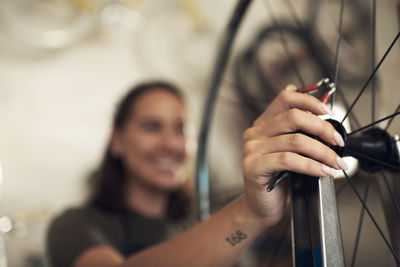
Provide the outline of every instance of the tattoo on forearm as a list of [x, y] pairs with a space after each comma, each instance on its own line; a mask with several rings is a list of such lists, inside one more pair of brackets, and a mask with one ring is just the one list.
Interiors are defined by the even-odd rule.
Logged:
[[247, 235], [242, 232], [239, 230], [237, 230], [235, 234], [234, 232], [231, 236], [232, 237], [227, 237], [225, 240], [232, 246], [234, 246], [239, 243], [243, 240], [247, 238]]

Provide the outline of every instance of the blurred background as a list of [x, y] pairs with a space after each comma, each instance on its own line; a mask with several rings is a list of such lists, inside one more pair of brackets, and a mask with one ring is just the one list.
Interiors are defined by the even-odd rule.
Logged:
[[[166, 79], [179, 85], [187, 95], [190, 119], [191, 152], [195, 154], [197, 136], [209, 81], [219, 42], [236, 1], [180, 0], [0, 0], [0, 169], [0, 228], [4, 242], [0, 241], [0, 254], [6, 253], [8, 266], [45, 266], [44, 236], [49, 220], [65, 208], [82, 203], [87, 195], [88, 179], [99, 162], [108, 137], [111, 120], [116, 102], [133, 84], [150, 79]], [[284, 53], [278, 49], [279, 32], [277, 26], [299, 27], [286, 1], [254, 1], [244, 20], [234, 46], [234, 52], [221, 86], [211, 131], [210, 156], [212, 204], [218, 207], [241, 192], [241, 133], [268, 103], [270, 97], [290, 82], [299, 85]], [[309, 55], [305, 48], [310, 45], [303, 35], [287, 29], [286, 39], [302, 69], [307, 84], [317, 81], [332, 67], [337, 35], [339, 1], [327, 0], [318, 6], [314, 0], [295, 1], [294, 11], [300, 21], [311, 20], [322, 45], [320, 55]], [[341, 81], [350, 100], [354, 98], [370, 73], [367, 63], [372, 58], [367, 44], [370, 19], [370, 4], [363, 9], [350, 5], [346, 10], [344, 23], [346, 31], [341, 54]], [[379, 73], [377, 92], [377, 118], [392, 113], [399, 103], [399, 86], [395, 75], [400, 71], [398, 43]], [[381, 57], [398, 31], [398, 20], [394, 0], [379, 1], [377, 12], [377, 60]], [[361, 125], [369, 123], [371, 106], [368, 93], [356, 107]], [[359, 204], [345, 197], [340, 204], [351, 213], [359, 209]], [[375, 244], [371, 258], [386, 258], [388, 253]], [[391, 133], [400, 133], [400, 124], [396, 120], [390, 128]], [[259, 88], [265, 86], [265, 80], [269, 80], [268, 89], [261, 92]]]

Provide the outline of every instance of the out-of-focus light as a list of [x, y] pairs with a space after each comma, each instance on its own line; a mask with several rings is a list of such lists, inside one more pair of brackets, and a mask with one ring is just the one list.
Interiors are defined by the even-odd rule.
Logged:
[[0, 218], [0, 230], [1, 232], [6, 233], [12, 230], [13, 229], [12, 222], [10, 218], [6, 216]]

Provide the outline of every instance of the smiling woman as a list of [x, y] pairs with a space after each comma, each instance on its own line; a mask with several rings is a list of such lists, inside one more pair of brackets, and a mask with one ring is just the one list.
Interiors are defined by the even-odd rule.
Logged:
[[131, 114], [124, 128], [114, 131], [111, 147], [113, 155], [124, 159], [124, 163], [130, 177], [129, 182], [137, 184], [143, 184], [132, 187], [151, 187], [167, 191], [175, 189], [182, 184], [178, 174], [183, 164], [185, 157], [185, 138], [183, 134], [184, 114], [185, 113], [182, 101], [175, 95], [168, 91], [161, 89], [157, 89], [147, 93], [141, 97], [139, 101], [132, 107]]
[[97, 175], [92, 194], [88, 204], [80, 208], [68, 210], [55, 219], [49, 229], [48, 240], [48, 248], [50, 260], [53, 266], [69, 266], [85, 262], [92, 249], [103, 249], [119, 262], [126, 256], [166, 239], [171, 229], [171, 224], [188, 217], [191, 203], [191, 196], [186, 185], [185, 167], [186, 151], [184, 129], [186, 113], [183, 97], [177, 87], [164, 82], [150, 82], [139, 85], [128, 92], [118, 105], [114, 118], [111, 137]]
[[95, 266], [99, 267], [132, 266], [231, 266], [238, 262], [240, 257], [263, 232], [281, 220], [287, 209], [288, 190], [286, 186], [279, 186], [269, 193], [265, 190], [277, 174], [285, 170], [313, 176], [327, 176], [342, 168], [341, 159], [332, 148], [308, 136], [297, 132], [301, 129], [333, 146], [341, 146], [344, 142], [331, 124], [318, 117], [330, 113], [329, 108], [315, 97], [291, 90], [283, 90], [258, 119], [243, 134], [243, 157], [242, 166], [244, 182], [244, 194], [193, 227], [171, 238], [171, 224], [188, 215], [190, 202], [181, 176], [186, 156], [184, 132], [185, 108], [181, 96], [174, 87], [164, 83], [150, 83], [130, 91], [118, 107], [109, 144], [99, 174], [93, 195], [88, 204], [78, 209], [69, 210], [54, 220], [50, 227], [48, 237], [48, 252], [52, 265], [57, 267], [70, 266], [78, 267]]
[[261, 233], [280, 221], [286, 212], [288, 193], [287, 187], [280, 186], [268, 193], [266, 189], [276, 175], [285, 170], [315, 176], [326, 176], [341, 168], [341, 158], [330, 147], [306, 135], [299, 134], [298, 130], [303, 130], [334, 146], [341, 146], [345, 141], [336, 138], [337, 134], [332, 125], [317, 116], [329, 113], [329, 108], [315, 97], [291, 90], [282, 91], [259, 118], [243, 134], [243, 159], [242, 166], [244, 182], [244, 194], [193, 227], [172, 238], [168, 239], [168, 230], [170, 223], [187, 216], [189, 200], [185, 196], [184, 183], [180, 173], [186, 159], [184, 130], [185, 110], [181, 96], [175, 88], [161, 82], [142, 86], [128, 93], [119, 106], [114, 121], [113, 130], [103, 163], [99, 172], [98, 183], [90, 202], [82, 208], [67, 211], [56, 219], [49, 228], [48, 250], [52, 266], [96, 266], [100, 267], [131, 266], [233, 266]]

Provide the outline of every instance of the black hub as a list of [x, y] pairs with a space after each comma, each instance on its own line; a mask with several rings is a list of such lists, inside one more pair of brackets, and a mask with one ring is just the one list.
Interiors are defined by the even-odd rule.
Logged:
[[330, 119], [326, 120], [331, 123], [334, 127], [342, 136], [346, 146], [343, 148], [336, 146], [328, 145], [340, 156], [352, 156], [358, 159], [360, 163], [360, 167], [365, 171], [372, 173], [383, 170], [390, 170], [394, 171], [395, 169], [400, 167], [399, 156], [395, 143], [389, 134], [384, 130], [377, 128], [372, 128], [357, 136], [349, 136], [341, 123], [335, 120]]

